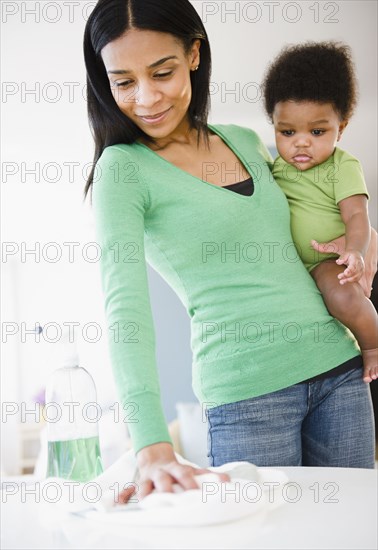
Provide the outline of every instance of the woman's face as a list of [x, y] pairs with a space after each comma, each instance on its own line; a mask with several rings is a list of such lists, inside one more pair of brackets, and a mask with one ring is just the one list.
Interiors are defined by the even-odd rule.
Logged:
[[109, 43], [102, 49], [101, 54], [108, 76], [113, 96], [120, 110], [127, 116], [142, 130], [147, 134], [156, 139], [168, 138], [185, 131], [188, 126], [188, 118], [187, 113], [191, 98], [191, 92], [190, 71], [195, 69], [199, 63], [199, 52], [200, 40], [195, 41], [189, 54], [186, 56], [182, 45], [173, 35], [159, 32], [133, 29], [128, 31], [121, 37]]

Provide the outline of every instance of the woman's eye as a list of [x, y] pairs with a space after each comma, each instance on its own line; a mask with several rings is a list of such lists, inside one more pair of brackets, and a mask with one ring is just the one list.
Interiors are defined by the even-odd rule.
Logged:
[[282, 133], [282, 135], [286, 136], [290, 136], [289, 137], [293, 135], [294, 135], [294, 131], [292, 130], [284, 130], [280, 133]]
[[129, 85], [132, 81], [123, 81], [125, 82], [115, 83], [116, 88], [117, 87], [125, 87]]
[[171, 75], [173, 71], [168, 71], [170, 72], [160, 73], [155, 75], [155, 77], [159, 78]]
[[317, 129], [313, 129], [315, 130], [312, 130], [313, 135], [318, 136], [323, 135], [325, 131], [323, 130]]
[[[127, 81], [121, 82], [119, 83], [115, 83], [115, 86], [118, 87], [122, 87], [124, 88], [131, 84], [134, 81], [129, 80]], [[172, 71], [168, 71], [170, 72], [160, 73], [153, 75], [157, 78], [162, 78], [170, 75], [174, 72]]]

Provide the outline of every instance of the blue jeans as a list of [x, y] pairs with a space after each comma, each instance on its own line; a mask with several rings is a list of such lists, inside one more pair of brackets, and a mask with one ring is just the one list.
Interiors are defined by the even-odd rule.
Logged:
[[229, 404], [221, 404], [206, 411], [208, 423], [208, 457], [210, 466], [219, 466], [225, 463], [235, 461], [247, 461], [260, 466], [316, 466], [374, 468], [375, 441], [374, 432], [374, 418], [369, 385], [362, 382], [362, 368], [356, 368], [343, 374], [316, 381], [300, 383], [269, 394]]

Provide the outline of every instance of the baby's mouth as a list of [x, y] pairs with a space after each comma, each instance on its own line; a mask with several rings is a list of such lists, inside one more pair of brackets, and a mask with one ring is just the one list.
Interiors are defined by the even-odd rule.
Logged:
[[295, 162], [302, 163], [308, 162], [312, 159], [311, 158], [309, 155], [305, 154], [299, 154], [295, 156], [294, 155], [293, 159]]

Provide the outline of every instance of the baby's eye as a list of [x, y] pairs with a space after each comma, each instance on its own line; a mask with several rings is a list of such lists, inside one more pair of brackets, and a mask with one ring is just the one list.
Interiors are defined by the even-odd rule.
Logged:
[[314, 129], [313, 131], [312, 129], [312, 134], [316, 136], [320, 136], [324, 134], [325, 130], [318, 129]]
[[290, 137], [290, 136], [294, 135], [294, 131], [292, 130], [284, 130], [280, 133], [282, 133], [282, 135]]

